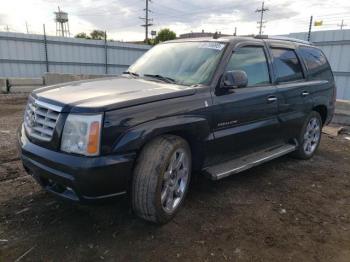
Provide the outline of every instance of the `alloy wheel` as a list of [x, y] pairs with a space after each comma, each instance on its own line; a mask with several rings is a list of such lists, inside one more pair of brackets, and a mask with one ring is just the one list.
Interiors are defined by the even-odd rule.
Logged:
[[308, 155], [309, 155], [313, 154], [317, 147], [320, 139], [321, 133], [321, 125], [319, 119], [315, 117], [314, 117], [310, 119], [305, 131], [304, 138], [303, 146], [304, 152]]
[[175, 151], [171, 157], [167, 168], [164, 174], [162, 183], [161, 198], [161, 202], [163, 209], [166, 213], [171, 214], [174, 212], [181, 202], [185, 194], [188, 184], [190, 164], [190, 159], [187, 152], [181, 148]]

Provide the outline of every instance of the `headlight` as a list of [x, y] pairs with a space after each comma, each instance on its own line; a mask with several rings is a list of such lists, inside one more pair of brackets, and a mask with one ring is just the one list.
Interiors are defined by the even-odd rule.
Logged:
[[100, 146], [100, 139], [101, 127], [102, 115], [85, 115], [69, 114], [66, 120], [64, 127], [61, 144], [61, 150], [66, 152], [73, 153], [90, 156], [94, 156], [99, 154]]

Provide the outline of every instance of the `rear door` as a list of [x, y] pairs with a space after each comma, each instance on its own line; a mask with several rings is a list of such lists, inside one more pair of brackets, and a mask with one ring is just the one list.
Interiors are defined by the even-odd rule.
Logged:
[[246, 72], [248, 77], [248, 86], [244, 88], [238, 88], [223, 93], [219, 92], [213, 93], [214, 111], [213, 113], [214, 123], [215, 147], [222, 153], [232, 152], [237, 153], [250, 149], [252, 150], [267, 143], [271, 143], [278, 138], [278, 129], [276, 92], [276, 88], [271, 82], [269, 62], [264, 42], [251, 44], [243, 44], [235, 48], [226, 67], [226, 71], [238, 70], [242, 70]]
[[274, 81], [277, 87], [278, 109], [278, 117], [281, 122], [281, 130], [284, 140], [287, 142], [298, 135], [312, 104], [310, 96], [310, 86], [305, 77], [305, 69], [300, 58], [297, 54], [294, 43], [270, 43], [270, 54], [272, 58], [273, 69], [275, 73], [275, 77]]

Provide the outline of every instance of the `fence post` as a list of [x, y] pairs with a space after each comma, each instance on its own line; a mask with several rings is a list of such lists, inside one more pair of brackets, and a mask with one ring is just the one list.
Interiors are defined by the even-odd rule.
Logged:
[[47, 40], [45, 26], [45, 24], [43, 24], [44, 41], [45, 55], [46, 68], [46, 72], [49, 72], [49, 66], [48, 55]]
[[107, 34], [105, 30], [105, 40], [104, 38], [105, 42], [104, 40], [105, 50], [105, 73], [107, 76], [108, 72], [108, 51], [107, 38]]

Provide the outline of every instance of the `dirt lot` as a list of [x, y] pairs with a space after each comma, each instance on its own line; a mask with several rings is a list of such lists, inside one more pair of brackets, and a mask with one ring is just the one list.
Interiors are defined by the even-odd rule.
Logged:
[[285, 157], [235, 176], [217, 182], [201, 179], [193, 185], [184, 207], [174, 221], [161, 227], [144, 222], [131, 213], [126, 197], [104, 206], [81, 206], [59, 201], [39, 188], [23, 171], [16, 155], [14, 132], [21, 120], [25, 97], [1, 97], [0, 102], [0, 261], [85, 261], [260, 261], [350, 261], [350, 142], [342, 136], [332, 138], [324, 135], [320, 149], [311, 161], [300, 161]]

